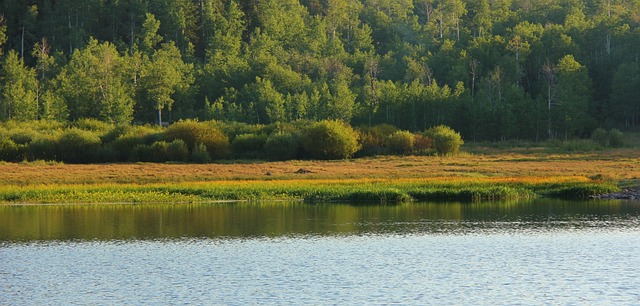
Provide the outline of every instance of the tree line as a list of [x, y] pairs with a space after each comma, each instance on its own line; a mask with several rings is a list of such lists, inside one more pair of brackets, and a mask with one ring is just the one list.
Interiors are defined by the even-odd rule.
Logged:
[[188, 119], [237, 121], [252, 124], [273, 124], [281, 122], [340, 120], [355, 126], [391, 125], [414, 132], [445, 124], [460, 132], [465, 139], [480, 140], [569, 138], [589, 136], [596, 128], [634, 130], [640, 122], [640, 0], [243, 0], [119, 0], [18, 1], [0, 0], [0, 120], [38, 120], [75, 121], [89, 117], [110, 123], [161, 123]]

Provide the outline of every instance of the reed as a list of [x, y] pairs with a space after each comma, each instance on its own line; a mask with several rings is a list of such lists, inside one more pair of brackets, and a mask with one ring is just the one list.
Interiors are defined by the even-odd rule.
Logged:
[[542, 179], [535, 178], [488, 178], [482, 179], [460, 178], [398, 179], [329, 179], [259, 180], [232, 180], [208, 182], [158, 183], [141, 185], [128, 183], [120, 184], [91, 184], [87, 185], [69, 184], [18, 186], [0, 186], [0, 202], [7, 203], [136, 203], [151, 202], [190, 203], [224, 201], [293, 200], [312, 202], [385, 203], [395, 203], [411, 201], [488, 201], [512, 199], [526, 199], [538, 196], [573, 198], [583, 198], [593, 195], [617, 190], [615, 185], [602, 182], [596, 182], [580, 177], [563, 177]]

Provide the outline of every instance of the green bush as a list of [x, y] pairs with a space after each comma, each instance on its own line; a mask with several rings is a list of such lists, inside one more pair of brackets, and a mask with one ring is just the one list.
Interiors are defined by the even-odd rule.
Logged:
[[56, 147], [57, 157], [66, 163], [90, 163], [96, 161], [96, 154], [101, 146], [101, 141], [97, 134], [93, 132], [77, 129], [79, 128], [72, 128], [63, 132], [57, 143]]
[[[128, 127], [117, 127], [103, 136], [104, 143], [110, 143], [112, 147], [118, 154], [118, 161], [126, 161], [131, 159], [131, 154], [133, 149], [136, 145], [143, 144], [149, 145], [159, 140], [162, 136], [157, 129], [147, 126], [132, 126]], [[108, 140], [115, 139], [112, 141]]]
[[166, 148], [166, 160], [169, 161], [184, 162], [188, 161], [189, 157], [189, 151], [187, 146], [185, 142], [179, 139], [170, 142]]
[[335, 120], [325, 120], [313, 124], [302, 132], [301, 143], [304, 150], [312, 159], [345, 159], [351, 157], [360, 147], [358, 140], [358, 134], [348, 125], [341, 121]]
[[17, 144], [28, 144], [34, 140], [32, 139], [34, 139], [40, 136], [40, 133], [36, 131], [29, 128], [17, 128], [19, 129], [12, 130], [10, 133], [10, 138]]
[[263, 134], [241, 134], [234, 139], [232, 143], [232, 148], [233, 156], [239, 158], [264, 158], [264, 146], [267, 140], [267, 136]]
[[198, 143], [193, 149], [191, 155], [191, 161], [197, 163], [207, 163], [211, 162], [211, 158], [207, 150], [207, 147], [202, 143]]
[[72, 122], [72, 126], [82, 130], [90, 131], [95, 132], [99, 134], [104, 134], [108, 132], [115, 127], [111, 124], [97, 119], [89, 118], [82, 118], [73, 123]]
[[592, 140], [599, 145], [603, 147], [605, 147], [609, 146], [609, 134], [605, 129], [601, 128], [598, 128], [592, 132], [591, 136], [591, 140]]
[[130, 153], [129, 161], [134, 162], [158, 162], [158, 149], [157, 145], [154, 149], [153, 145], [139, 144], [133, 147]]
[[386, 137], [385, 145], [391, 153], [405, 155], [411, 154], [414, 148], [415, 136], [411, 132], [407, 131], [398, 131]]
[[279, 132], [271, 135], [267, 138], [265, 143], [264, 148], [267, 158], [271, 160], [291, 160], [296, 158], [299, 150], [300, 146], [299, 142], [293, 134], [285, 132]]
[[436, 151], [439, 155], [453, 155], [458, 153], [460, 149], [464, 142], [460, 134], [456, 132], [452, 129], [448, 127], [443, 125], [438, 125], [440, 126], [433, 127], [429, 129], [425, 132], [424, 136], [429, 138], [433, 140], [433, 144]]
[[12, 140], [9, 138], [2, 137], [4, 138], [0, 138], [0, 160], [10, 162], [15, 162], [21, 160], [20, 156], [20, 149], [18, 145]]
[[616, 148], [621, 147], [625, 145], [624, 136], [622, 132], [617, 129], [613, 129], [609, 131], [609, 145]]
[[194, 120], [183, 120], [169, 126], [165, 132], [165, 138], [169, 141], [180, 139], [184, 141], [189, 148], [195, 148], [196, 144], [201, 143], [205, 145], [210, 156], [214, 159], [220, 159], [226, 157], [230, 150], [229, 139], [222, 131], [213, 124], [200, 123]]
[[42, 135], [36, 138], [28, 144], [28, 155], [30, 160], [45, 160], [50, 161], [57, 160], [56, 151], [56, 147], [58, 140], [55, 135]]

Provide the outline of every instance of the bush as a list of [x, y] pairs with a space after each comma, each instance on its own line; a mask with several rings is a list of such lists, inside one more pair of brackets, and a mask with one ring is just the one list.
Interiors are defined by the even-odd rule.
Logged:
[[[102, 139], [107, 143], [111, 143], [112, 148], [118, 153], [118, 159], [122, 161], [132, 160], [131, 154], [134, 147], [141, 144], [145, 144], [150, 145], [162, 137], [159, 131], [154, 128], [147, 126], [134, 126], [132, 127], [118, 127], [107, 133]], [[116, 138], [111, 142], [108, 140]]]
[[358, 130], [361, 149], [357, 155], [364, 156], [368, 156], [386, 153], [385, 142], [386, 138], [399, 130], [395, 126], [385, 124], [378, 125], [369, 127], [362, 127]]
[[625, 145], [624, 140], [624, 136], [622, 132], [617, 129], [613, 129], [609, 131], [609, 145], [616, 148], [621, 147]]
[[101, 139], [93, 132], [81, 130], [77, 128], [72, 128], [63, 132], [56, 146], [57, 157], [66, 163], [90, 163], [96, 161], [96, 154], [101, 146]]
[[263, 134], [241, 134], [236, 137], [232, 143], [232, 149], [234, 157], [243, 158], [264, 158], [264, 146], [267, 140], [267, 136]]
[[431, 153], [434, 149], [434, 144], [433, 139], [424, 136], [419, 134], [415, 135], [413, 136], [415, 136], [414, 145], [414, 151], [421, 154], [427, 154]]
[[387, 147], [391, 153], [404, 155], [411, 154], [414, 148], [415, 136], [411, 132], [407, 131], [397, 131], [387, 137], [385, 143]]
[[345, 159], [351, 157], [360, 147], [358, 140], [358, 134], [348, 125], [341, 121], [333, 120], [323, 120], [312, 125], [303, 132], [301, 140], [303, 149], [308, 153], [311, 158], [318, 159]]
[[448, 127], [443, 125], [438, 125], [440, 126], [433, 127], [429, 129], [425, 132], [424, 136], [429, 138], [433, 140], [434, 147], [439, 155], [453, 155], [458, 153], [461, 147], [464, 142], [459, 134], [452, 129]]
[[58, 140], [56, 136], [52, 135], [42, 135], [36, 138], [28, 144], [28, 155], [30, 160], [46, 160], [48, 161], [57, 160], [56, 151], [56, 147]]
[[8, 138], [0, 138], [0, 160], [10, 162], [15, 162], [21, 160], [20, 156], [20, 149], [18, 145], [12, 140]]
[[20, 129], [12, 130], [11, 133], [10, 138], [17, 144], [28, 144], [34, 140], [32, 139], [34, 139], [40, 136], [40, 133], [34, 130], [27, 128], [18, 128]]
[[211, 162], [211, 158], [207, 150], [206, 146], [202, 143], [198, 143], [193, 149], [191, 155], [191, 161], [195, 162], [196, 163], [207, 163]]
[[134, 162], [158, 162], [158, 157], [156, 153], [158, 149], [157, 147], [155, 148], [151, 145], [142, 144], [138, 144], [133, 147], [130, 153], [129, 161]]
[[199, 122], [192, 120], [186, 120], [184, 121], [180, 121], [168, 127], [164, 134], [166, 139], [169, 141], [180, 139], [186, 143], [188, 147], [193, 148], [198, 144], [201, 143], [205, 145], [210, 156], [215, 159], [223, 158], [227, 156], [230, 150], [229, 139], [221, 130], [212, 124], [199, 123]]
[[300, 145], [297, 139], [293, 134], [284, 132], [276, 133], [269, 136], [266, 140], [264, 147], [265, 152], [268, 159], [273, 160], [291, 160], [296, 158], [299, 150]]
[[624, 136], [622, 132], [617, 129], [612, 129], [608, 132], [602, 128], [598, 128], [592, 132], [591, 138], [594, 142], [603, 147], [620, 147], [624, 146]]
[[186, 162], [189, 158], [189, 151], [187, 146], [185, 142], [179, 139], [170, 142], [166, 148], [166, 160], [169, 161]]
[[96, 132], [100, 134], [104, 134], [108, 132], [114, 128], [113, 125], [106, 122], [91, 118], [84, 118], [78, 120], [72, 124], [72, 126], [82, 130]]
[[592, 140], [599, 145], [603, 147], [607, 147], [609, 144], [609, 135], [605, 129], [601, 128], [598, 128], [592, 132], [591, 137]]

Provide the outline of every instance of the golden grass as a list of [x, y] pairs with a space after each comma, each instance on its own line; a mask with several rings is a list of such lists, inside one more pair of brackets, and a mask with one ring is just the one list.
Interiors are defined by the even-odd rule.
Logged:
[[[261, 199], [301, 199], [310, 200], [337, 199], [388, 199], [396, 201], [408, 198], [422, 199], [457, 197], [463, 199], [529, 196], [532, 192], [585, 195], [596, 190], [608, 190], [610, 183], [637, 180], [640, 176], [639, 150], [626, 149], [588, 154], [516, 154], [465, 155], [454, 157], [400, 157], [388, 156], [339, 161], [250, 162], [226, 164], [135, 164], [71, 165], [42, 163], [0, 164], [0, 193], [5, 203], [82, 203], [175, 201], [180, 202]], [[296, 174], [299, 168], [309, 169], [312, 173]], [[593, 183], [604, 187], [600, 189], [593, 187]]]
[[[401, 157], [389, 156], [339, 161], [309, 161], [263, 162], [224, 164], [106, 164], [102, 165], [26, 164], [0, 163], [0, 185], [24, 186], [29, 185], [74, 184], [118, 184], [131, 183], [140, 184], [245, 180], [254, 181], [339, 179], [416, 179], [445, 180], [469, 178], [484, 179], [538, 179], [558, 177], [596, 177], [614, 181], [640, 179], [640, 149], [626, 149], [585, 154], [512, 154], [472, 155], [452, 157], [425, 157], [417, 156]], [[313, 173], [301, 174], [295, 173], [300, 168], [308, 169]]]

